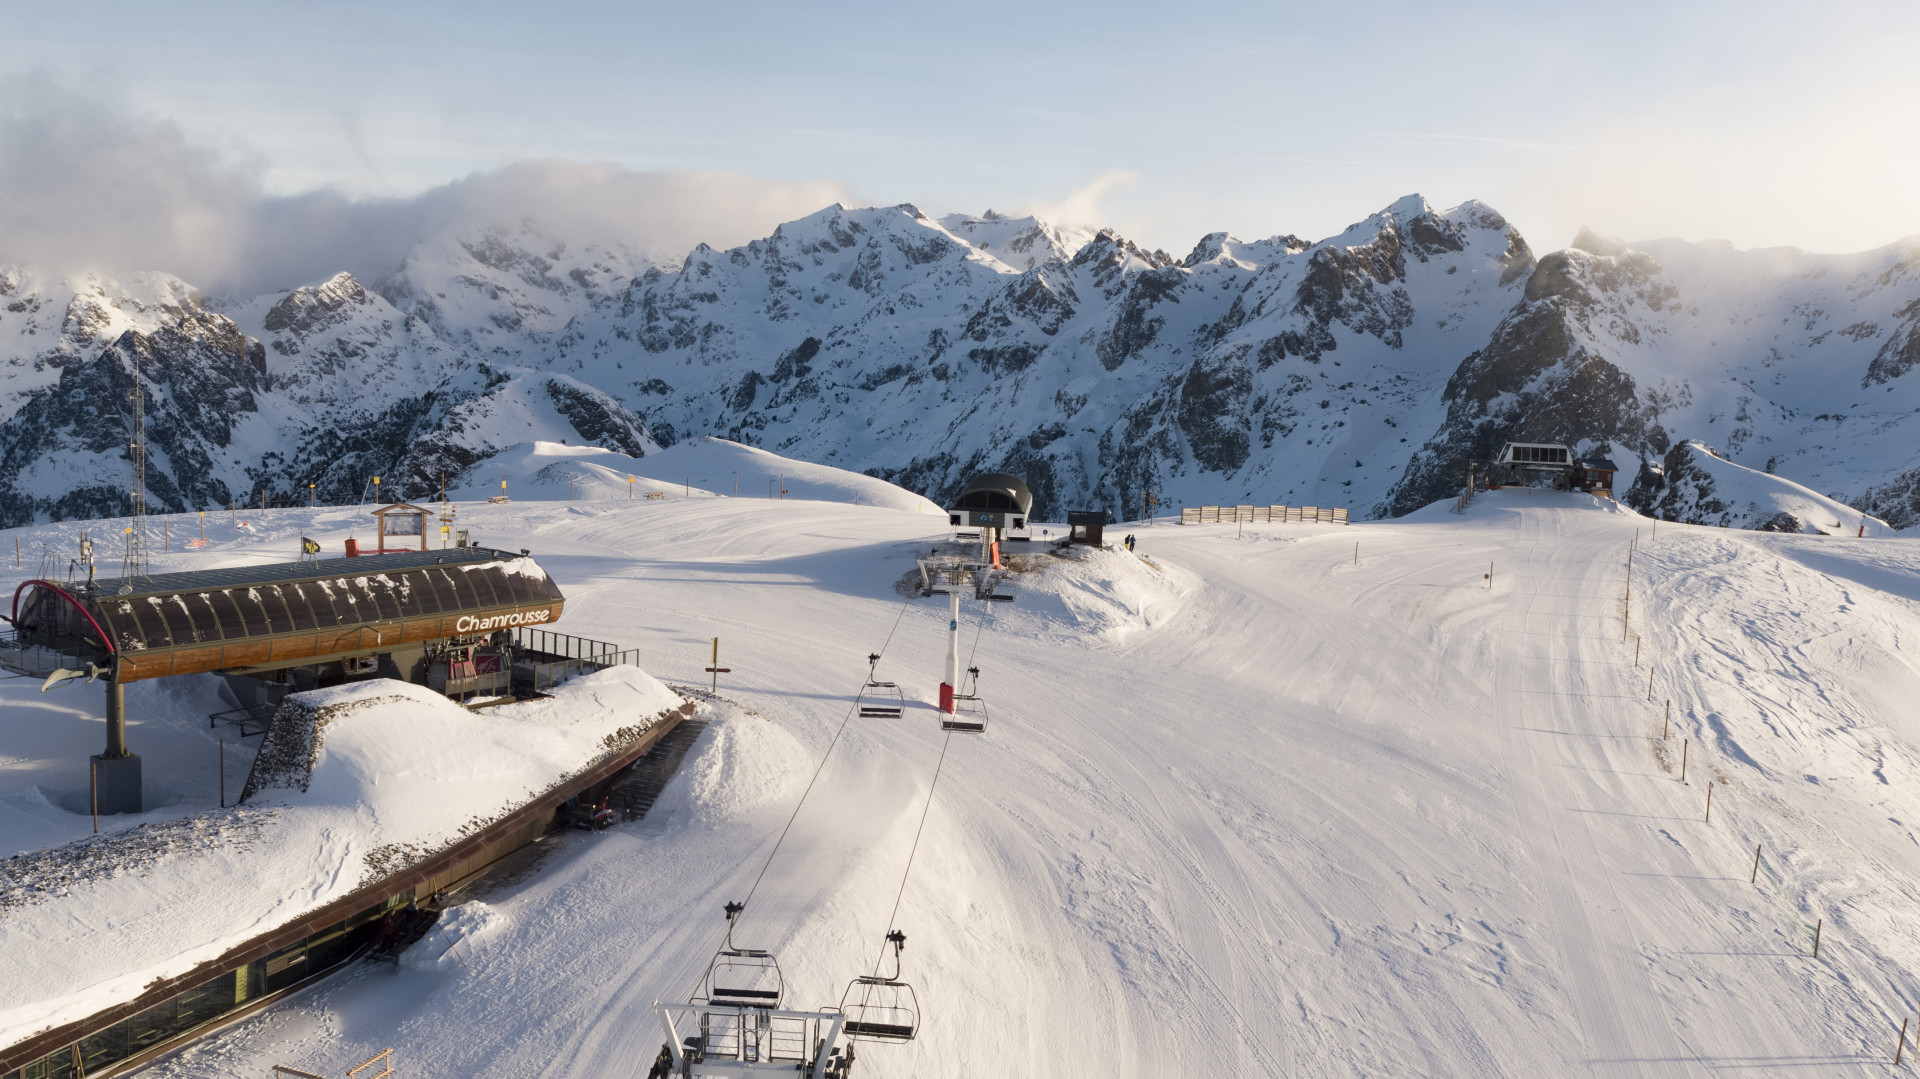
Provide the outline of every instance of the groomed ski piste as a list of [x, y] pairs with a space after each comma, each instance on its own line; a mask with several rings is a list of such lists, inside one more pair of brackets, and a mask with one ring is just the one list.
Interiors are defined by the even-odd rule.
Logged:
[[[758, 885], [735, 942], [778, 953], [792, 1007], [830, 1006], [874, 962], [944, 745], [946, 756], [896, 919], [923, 1021], [911, 1044], [862, 1046], [855, 1074], [867, 1076], [1402, 1075], [1882, 1075], [1920, 998], [1920, 886], [1920, 543], [1661, 525], [1593, 496], [1507, 489], [1384, 523], [1109, 526], [1110, 547], [1057, 558], [1032, 543], [1002, 605], [962, 601], [962, 631], [992, 716], [984, 735], [942, 735], [933, 705], [946, 644], [946, 598], [914, 599], [902, 581], [947, 528], [924, 508], [729, 495], [730, 477], [657, 475], [662, 498], [627, 500], [622, 462], [593, 499], [460, 506], [460, 524], [489, 546], [532, 549], [569, 597], [562, 630], [641, 649], [643, 669], [668, 685], [705, 689], [711, 637], [727, 667], [700, 739], [647, 817], [602, 833], [565, 835], [534, 873], [454, 909], [399, 965], [351, 968], [148, 1067], [146, 1076], [266, 1075], [275, 1063], [333, 1075], [387, 1046], [410, 1075], [644, 1076], [664, 1040], [652, 1005], [686, 999], [724, 935], [721, 907]], [[41, 732], [5, 769], [40, 778], [40, 843], [86, 833], [87, 819], [63, 809], [99, 742], [98, 700], [42, 696], [6, 683], [7, 729]], [[283, 560], [306, 533], [337, 549], [353, 510], [256, 512], [246, 528], [210, 524], [207, 563]], [[910, 702], [901, 720], [848, 718], [873, 651]], [[777, 852], [773, 847], [816, 767], [822, 770]], [[142, 749], [141, 699], [130, 693], [130, 743]]]

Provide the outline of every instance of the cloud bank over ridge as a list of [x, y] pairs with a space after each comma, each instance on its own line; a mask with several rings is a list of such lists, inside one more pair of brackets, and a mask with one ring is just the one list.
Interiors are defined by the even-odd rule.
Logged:
[[344, 269], [372, 281], [395, 269], [408, 249], [435, 232], [533, 220], [560, 237], [581, 238], [674, 265], [699, 242], [725, 248], [764, 235], [779, 223], [854, 197], [849, 186], [836, 180], [780, 181], [733, 172], [686, 170], [641, 171], [608, 164], [532, 159], [467, 176], [406, 198], [358, 199], [330, 189], [276, 196], [264, 188], [260, 161], [195, 143], [169, 120], [131, 115], [95, 100], [31, 79], [0, 106], [0, 261], [62, 275], [88, 271], [114, 275], [161, 269], [213, 291], [245, 295], [293, 287]]

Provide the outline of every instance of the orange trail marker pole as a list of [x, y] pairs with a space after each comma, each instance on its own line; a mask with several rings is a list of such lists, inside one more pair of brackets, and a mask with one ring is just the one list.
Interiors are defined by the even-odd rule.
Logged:
[[1760, 860], [1761, 850], [1761, 846], [1757, 842], [1752, 871], [1750, 875], [1750, 884], [1757, 883], [1757, 871]]
[[1896, 1066], [1901, 1063], [1904, 1046], [1905, 1037], [1909, 1020], [1904, 1016], [1896, 1049], [1896, 1054], [1893, 1062]]
[[1710, 780], [1707, 793], [1705, 816], [1704, 823], [1710, 823], [1711, 815], [1711, 803], [1714, 784]]
[[1817, 919], [1813, 943], [1813, 957], [1817, 959], [1819, 950], [1821, 931], [1823, 923], [1823, 919]]
[[1683, 739], [1683, 763], [1681, 780], [1684, 784], [1686, 774], [1687, 762], [1688, 740]]

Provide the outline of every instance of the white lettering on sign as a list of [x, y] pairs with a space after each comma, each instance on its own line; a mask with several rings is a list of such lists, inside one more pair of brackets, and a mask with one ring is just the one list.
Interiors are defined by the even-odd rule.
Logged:
[[456, 622], [456, 632], [461, 634], [494, 630], [516, 626], [543, 623], [549, 620], [551, 613], [550, 608], [532, 611], [483, 617], [461, 616]]

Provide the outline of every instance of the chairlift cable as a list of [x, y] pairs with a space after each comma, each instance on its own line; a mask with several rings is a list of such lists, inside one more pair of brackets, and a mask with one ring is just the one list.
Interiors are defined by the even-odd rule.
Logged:
[[[904, 891], [931, 806], [953, 733], [949, 730], [943, 739], [943, 744], [929, 788], [928, 794], [903, 873], [902, 878], [887, 925], [887, 936], [883, 941], [873, 972], [876, 977], [886, 952], [886, 944], [891, 941], [891, 935], [896, 928], [895, 920], [904, 895]], [[986, 622], [993, 618], [993, 610], [990, 605], [987, 618], [977, 624], [975, 639], [969, 653], [969, 665], [971, 668]]]
[[952, 737], [950, 730], [944, 738], [942, 748], [912, 844], [893, 907], [890, 912], [887, 927], [887, 936], [876, 959], [873, 975], [878, 976], [880, 965], [884, 960], [887, 943], [891, 943], [891, 935], [896, 927], [895, 922], [926, 822]]
[[[749, 902], [791, 828], [807, 797], [825, 766], [857, 707], [857, 700], [855, 705], [850, 706], [840, 725], [782, 831], [742, 905]], [[890, 630], [880, 652], [884, 652], [913, 597], [909, 596], [903, 603], [894, 625], [894, 630]]]
[[[855, 703], [849, 707], [820, 761], [799, 798], [792, 813], [782, 830], [747, 895], [740, 903], [742, 910], [749, 904], [790, 830], [805, 802], [858, 707], [858, 697], [856, 693]], [[910, 595], [905, 599], [880, 651], [883, 655], [914, 597]], [[728, 935], [730, 941], [733, 921], [730, 917]]]

